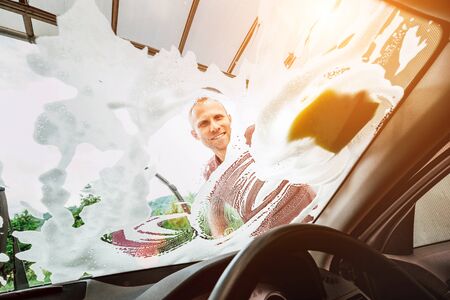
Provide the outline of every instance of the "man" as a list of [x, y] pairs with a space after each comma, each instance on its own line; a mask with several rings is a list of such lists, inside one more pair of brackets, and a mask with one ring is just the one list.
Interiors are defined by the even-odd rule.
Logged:
[[[300, 213], [303, 209], [311, 203], [315, 196], [315, 192], [310, 186], [303, 184], [292, 184], [286, 180], [266, 182], [258, 179], [254, 169], [254, 160], [249, 152], [245, 150], [219, 177], [215, 183], [208, 197], [210, 209], [207, 215], [208, 223], [212, 237], [218, 237], [226, 235], [236, 229], [234, 225], [237, 216], [240, 224], [250, 222], [257, 222], [253, 234], [258, 235], [274, 227], [292, 222]], [[207, 164], [203, 175], [207, 181], [210, 176], [225, 159], [231, 135], [231, 117], [220, 102], [210, 97], [203, 97], [196, 101], [189, 112], [189, 116], [192, 128], [191, 135], [200, 141], [215, 154]], [[250, 145], [255, 126], [250, 126], [245, 133], [246, 143]], [[309, 215], [303, 222], [311, 221]], [[230, 221], [230, 210], [233, 215]]]
[[190, 111], [190, 120], [192, 128], [191, 133], [194, 138], [200, 141], [214, 153], [214, 155], [208, 162], [203, 174], [204, 178], [207, 180], [211, 174], [225, 159], [226, 154], [231, 135], [231, 117], [227, 112], [224, 106], [219, 102], [211, 98], [204, 97], [197, 100], [192, 107]]
[[[226, 110], [222, 103], [214, 99], [206, 97], [202, 97], [196, 101], [189, 112], [189, 116], [192, 128], [191, 133], [194, 138], [200, 141], [214, 153], [214, 155], [208, 162], [204, 171], [203, 175], [206, 180], [208, 180], [211, 174], [225, 159], [228, 145], [230, 141], [231, 133], [231, 125], [232, 117]], [[251, 125], [246, 131], [244, 135], [246, 139], [246, 144], [251, 145], [251, 139], [254, 129], [254, 125]]]

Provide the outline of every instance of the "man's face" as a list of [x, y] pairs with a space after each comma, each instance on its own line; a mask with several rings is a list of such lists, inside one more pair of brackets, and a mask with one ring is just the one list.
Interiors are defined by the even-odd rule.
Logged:
[[213, 100], [208, 99], [206, 100], [197, 102], [192, 109], [191, 120], [193, 129], [191, 133], [196, 139], [201, 140], [203, 144], [214, 152], [227, 150], [226, 149], [230, 140], [231, 130], [231, 116], [229, 116], [222, 104]]

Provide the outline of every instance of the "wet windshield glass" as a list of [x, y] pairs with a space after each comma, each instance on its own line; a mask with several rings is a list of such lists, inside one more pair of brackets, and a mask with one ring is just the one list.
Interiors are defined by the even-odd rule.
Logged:
[[[89, 0], [79, 0], [58, 12], [58, 29], [38, 37], [35, 45], [0, 36], [0, 105], [0, 184], [7, 199], [13, 234], [20, 242], [21, 252], [16, 256], [24, 261], [30, 283], [55, 282], [199, 260], [240, 249], [254, 237], [274, 227], [294, 222], [313, 222], [376, 134], [384, 120], [402, 99], [405, 90], [435, 51], [443, 32], [438, 24], [378, 1], [331, 1], [299, 2], [248, 1], [239, 14], [233, 5], [240, 1], [221, 1], [216, 5], [201, 2], [189, 36], [182, 47], [171, 47], [170, 35], [182, 36], [184, 23], [170, 26], [161, 6], [161, 13], [152, 12], [154, 19], [159, 17], [168, 35], [156, 28], [146, 37], [132, 31], [131, 17], [142, 18], [128, 6], [122, 6], [123, 26], [114, 34], [106, 7]], [[2, 285], [12, 281], [12, 247], [3, 249], [0, 258], [10, 268], [3, 274]], [[216, 32], [209, 41], [202, 38], [200, 30], [219, 30], [225, 31], [223, 41]], [[212, 20], [225, 13], [238, 16], [236, 23], [226, 28], [227, 17], [222, 16], [217, 26]], [[186, 19], [191, 5], [186, 3], [175, 12]], [[152, 48], [137, 49], [152, 42], [159, 52]], [[128, 42], [137, 39], [143, 44]]]

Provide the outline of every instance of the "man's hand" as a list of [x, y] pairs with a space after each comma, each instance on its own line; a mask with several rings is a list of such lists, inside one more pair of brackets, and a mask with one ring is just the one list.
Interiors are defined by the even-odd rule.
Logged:
[[250, 126], [246, 129], [246, 130], [244, 135], [246, 140], [246, 144], [250, 146], [251, 146], [251, 142], [253, 134], [255, 129], [255, 125], [254, 124]]

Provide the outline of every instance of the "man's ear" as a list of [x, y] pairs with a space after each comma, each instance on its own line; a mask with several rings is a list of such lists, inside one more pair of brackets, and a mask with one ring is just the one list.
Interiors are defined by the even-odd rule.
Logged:
[[228, 114], [228, 117], [231, 123], [232, 119], [232, 118], [230, 114]]
[[191, 130], [191, 134], [195, 139], [199, 140], [198, 134], [197, 134], [195, 130]]

